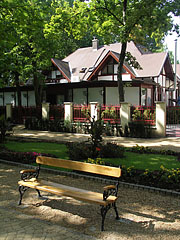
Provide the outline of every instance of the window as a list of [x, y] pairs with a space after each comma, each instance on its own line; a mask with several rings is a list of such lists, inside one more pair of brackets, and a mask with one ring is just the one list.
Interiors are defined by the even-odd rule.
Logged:
[[114, 67], [115, 61], [112, 57], [107, 63], [107, 66], [106, 64], [102, 70], [101, 74], [104, 75], [113, 75], [114, 73]]

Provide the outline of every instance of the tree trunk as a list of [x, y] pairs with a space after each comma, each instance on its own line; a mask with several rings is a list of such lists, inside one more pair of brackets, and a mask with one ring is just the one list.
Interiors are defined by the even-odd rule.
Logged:
[[35, 94], [35, 98], [36, 106], [40, 106], [42, 102], [42, 85], [40, 83], [36, 73], [34, 73], [33, 76], [34, 88]]
[[119, 98], [119, 102], [124, 102], [125, 98], [124, 97], [124, 90], [122, 78], [123, 66], [125, 58], [126, 50], [127, 46], [127, 42], [123, 42], [121, 47], [120, 58], [119, 56], [118, 72], [117, 76], [118, 80], [118, 88]]
[[[123, 66], [125, 58], [126, 50], [127, 46], [127, 42], [126, 40], [124, 41], [122, 40], [121, 50], [119, 58], [118, 71], [117, 77], [118, 83], [119, 102], [124, 102], [125, 98], [124, 97], [124, 90], [122, 78]], [[128, 0], [124, 0], [123, 3], [123, 24], [125, 28], [126, 25], [126, 18], [127, 4]], [[125, 38], [123, 39], [127, 39], [127, 33], [125, 29], [124, 34], [123, 38], [124, 37]]]
[[17, 72], [13, 73], [15, 74], [15, 82], [16, 86], [17, 94], [18, 107], [21, 107], [22, 106], [21, 93], [21, 89], [19, 83], [19, 73]]

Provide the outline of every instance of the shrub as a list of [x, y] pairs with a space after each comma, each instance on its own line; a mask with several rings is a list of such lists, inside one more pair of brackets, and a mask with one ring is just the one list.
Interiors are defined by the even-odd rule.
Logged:
[[88, 163], [101, 165], [105, 165], [105, 163], [101, 158], [91, 159], [93, 158], [88, 158], [88, 160], [84, 162]]
[[8, 150], [3, 148], [0, 152], [0, 158], [6, 160], [14, 162], [20, 162], [26, 164], [36, 163], [35, 162], [36, 157], [40, 155], [44, 156], [53, 157], [57, 157], [51, 154], [42, 153], [32, 152], [17, 152]]
[[80, 142], [76, 143], [68, 143], [67, 146], [67, 153], [70, 159], [79, 161], [80, 160], [84, 160], [90, 158], [88, 157], [92, 157], [92, 147], [88, 144], [83, 142]]
[[108, 143], [103, 145], [100, 147], [100, 156], [103, 158], [122, 158], [124, 155], [124, 148], [112, 143]]
[[133, 121], [135, 122], [130, 122], [129, 125], [129, 131], [128, 135], [131, 137], [140, 138], [150, 138], [151, 136], [151, 125], [147, 124], [143, 121]]
[[12, 126], [10, 120], [6, 120], [5, 117], [5, 115], [1, 115], [0, 118], [0, 142], [4, 142], [5, 140], [6, 134], [8, 130], [12, 130]]

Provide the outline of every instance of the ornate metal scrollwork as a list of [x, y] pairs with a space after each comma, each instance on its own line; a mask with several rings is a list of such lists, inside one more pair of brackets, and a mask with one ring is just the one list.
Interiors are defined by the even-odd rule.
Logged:
[[39, 175], [40, 167], [40, 165], [36, 170], [32, 169], [32, 171], [30, 170], [26, 171], [25, 169], [25, 171], [21, 173], [21, 180], [25, 180], [23, 181], [28, 180], [32, 178], [36, 178], [37, 179]]
[[23, 196], [25, 192], [28, 188], [28, 187], [20, 185], [19, 188], [20, 196], [19, 205], [21, 205], [22, 199]]
[[104, 225], [105, 217], [107, 212], [111, 207], [111, 205], [109, 204], [106, 206], [101, 206], [101, 212], [102, 220], [101, 231], [104, 231]]
[[37, 171], [35, 172], [25, 172], [21, 174], [21, 180], [25, 180], [23, 181], [28, 180], [32, 178], [37, 178]]

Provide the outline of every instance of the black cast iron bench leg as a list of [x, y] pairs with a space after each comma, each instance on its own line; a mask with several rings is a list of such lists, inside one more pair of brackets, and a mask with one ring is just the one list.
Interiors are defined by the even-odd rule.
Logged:
[[116, 215], [116, 220], [119, 220], [120, 219], [119, 216], [118, 212], [115, 201], [112, 205], [115, 211]]
[[110, 204], [106, 206], [101, 206], [101, 212], [102, 220], [101, 231], [104, 231], [104, 225], [105, 217], [107, 212], [110, 208], [111, 207]]
[[39, 190], [37, 189], [35, 190], [38, 192], [38, 196], [41, 197], [43, 196], [41, 195]]
[[[106, 215], [106, 214], [111, 207], [110, 203], [109, 205], [105, 206], [101, 206], [101, 212], [102, 220], [101, 231], [104, 231], [104, 223]], [[119, 215], [117, 209], [115, 201], [113, 204], [112, 202], [112, 207], [114, 208], [116, 215], [116, 220], [119, 220]]]
[[20, 197], [19, 204], [17, 205], [21, 205], [22, 199], [22, 198], [24, 194], [28, 188], [29, 187], [23, 186], [20, 185], [19, 188]]
[[[28, 188], [29, 187], [23, 186], [19, 186], [19, 190], [20, 196], [19, 204], [17, 205], [21, 205], [23, 196], [26, 191]], [[39, 197], [42, 197], [39, 190], [37, 188], [36, 190], [37, 192]]]

